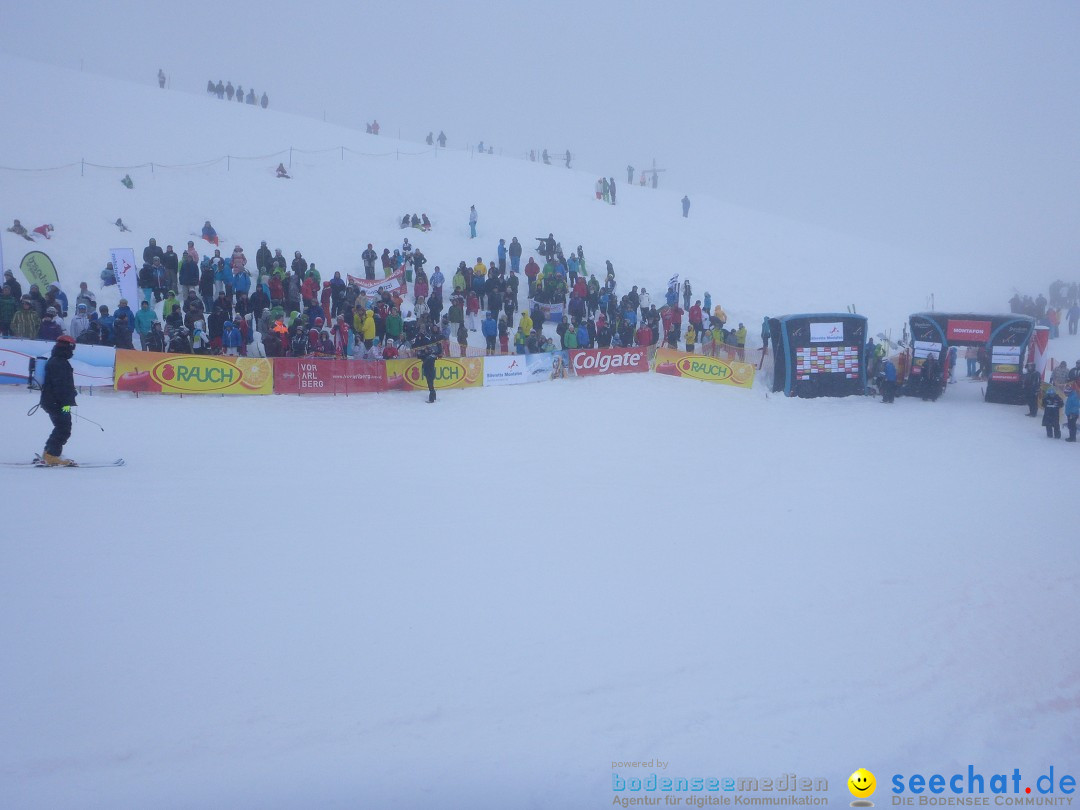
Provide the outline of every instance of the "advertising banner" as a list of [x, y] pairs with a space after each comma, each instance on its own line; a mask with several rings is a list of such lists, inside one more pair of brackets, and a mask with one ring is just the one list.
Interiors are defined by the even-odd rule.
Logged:
[[[441, 358], [436, 361], [434, 385], [436, 389], [479, 387], [483, 385], [484, 377], [484, 358]], [[385, 361], [387, 381], [387, 388], [391, 390], [427, 390], [427, 383], [422, 373], [422, 363], [420, 359], [394, 359]]]
[[138, 268], [136, 262], [134, 251], [129, 248], [112, 248], [110, 252], [110, 261], [113, 267], [121, 297], [127, 299], [130, 305], [137, 310], [139, 298], [137, 283]]
[[274, 374], [274, 394], [345, 394], [387, 391], [385, 364], [379, 361], [314, 358], [275, 358], [273, 362]]
[[406, 293], [405, 269], [401, 268], [387, 278], [370, 280], [349, 275], [347, 277], [348, 284], [358, 286], [369, 298], [376, 297], [384, 290], [388, 291], [392, 294], [396, 292], [403, 297]]
[[44, 253], [40, 251], [32, 251], [25, 254], [21, 262], [20, 267], [29, 284], [36, 284], [41, 294], [45, 294], [50, 284], [58, 281], [58, 275], [52, 260]]
[[991, 332], [991, 321], [955, 319], [948, 319], [946, 327], [946, 340], [957, 342], [984, 342], [989, 340]]
[[735, 361], [728, 361], [703, 355], [693, 354], [662, 347], [658, 349], [654, 358], [653, 370], [658, 373], [690, 378], [744, 388], [752, 388], [756, 367], [752, 364]]
[[537, 306], [543, 314], [545, 323], [552, 322], [559, 323], [565, 315], [565, 306], [561, 304], [536, 303], [533, 299], [528, 299], [528, 307], [530, 315]]
[[[54, 345], [53, 341], [42, 341], [18, 339], [0, 339], [0, 384], [27, 384], [31, 358], [48, 358]], [[70, 362], [74, 373], [75, 386], [113, 386], [113, 369], [116, 351], [113, 347], [81, 345], [76, 346], [74, 355]], [[35, 376], [39, 383], [43, 381], [45, 360], [37, 360]]]
[[1036, 370], [1039, 372], [1040, 376], [1044, 375], [1049, 357], [1048, 353], [1049, 327], [1045, 326], [1035, 326], [1031, 342], [1031, 362], [1035, 362]]
[[274, 378], [271, 360], [263, 358], [174, 354], [121, 350], [117, 350], [114, 376], [116, 390], [178, 394], [272, 394]]
[[571, 374], [568, 351], [563, 351], [503, 356], [490, 356], [484, 358], [484, 386], [509, 385], [544, 381], [563, 378]]
[[578, 376], [589, 376], [618, 373], [649, 372], [649, 362], [646, 347], [627, 347], [621, 348], [570, 350], [569, 354], [572, 373]]
[[809, 323], [810, 339], [810, 343], [842, 343], [844, 340], [844, 332], [843, 323], [839, 322]]

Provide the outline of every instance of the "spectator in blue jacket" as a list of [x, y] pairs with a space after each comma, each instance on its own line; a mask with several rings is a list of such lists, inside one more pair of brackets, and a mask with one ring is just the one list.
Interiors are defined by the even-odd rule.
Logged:
[[128, 320], [128, 325], [133, 327], [135, 320], [135, 313], [130, 307], [126, 298], [120, 298], [119, 305], [113, 314], [114, 319], [118, 318], [122, 315], [126, 316]]
[[235, 327], [234, 323], [230, 320], [225, 320], [223, 326], [222, 346], [225, 355], [232, 356], [238, 356], [243, 340], [240, 330]]
[[498, 324], [493, 313], [488, 311], [484, 319], [481, 324], [481, 330], [486, 342], [486, 355], [494, 355], [496, 347], [496, 340], [498, 333]]
[[114, 316], [110, 315], [108, 306], [101, 304], [96, 322], [99, 328], [101, 345], [114, 346], [113, 325], [115, 320]]
[[505, 239], [500, 239], [497, 248], [497, 254], [499, 270], [500, 275], [505, 275], [506, 269], [507, 248], [505, 243]]
[[47, 300], [51, 298], [59, 303], [59, 314], [63, 317], [67, 318], [69, 305], [67, 295], [62, 291], [58, 282], [52, 282], [46, 295]]
[[1080, 418], [1080, 384], [1075, 383], [1070, 391], [1066, 400], [1064, 409], [1067, 421], [1067, 426], [1069, 433], [1069, 437], [1065, 441], [1072, 442], [1076, 442], [1077, 428], [1078, 418]]
[[893, 403], [897, 384], [897, 369], [891, 359], [885, 359], [882, 374], [882, 399], [883, 403]]
[[325, 313], [319, 304], [314, 302], [305, 310], [308, 325], [314, 325], [317, 319], [325, 320]]
[[578, 325], [576, 332], [577, 334], [578, 348], [591, 348], [591, 345], [589, 332], [584, 322], [583, 322]]
[[251, 285], [251, 277], [248, 271], [244, 268], [237, 268], [232, 275], [232, 285], [234, 294], [242, 293], [246, 294], [250, 293]]
[[181, 289], [181, 296], [182, 300], [187, 300], [190, 290], [198, 287], [200, 278], [200, 272], [199, 265], [189, 254], [185, 253], [179, 268], [178, 278]]

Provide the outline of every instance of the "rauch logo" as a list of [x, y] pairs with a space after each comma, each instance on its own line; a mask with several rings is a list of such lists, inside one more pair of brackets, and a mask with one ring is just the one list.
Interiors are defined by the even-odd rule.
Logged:
[[[464, 381], [468, 381], [467, 370], [464, 365], [452, 359], [442, 358], [435, 363], [435, 370], [434, 385], [436, 389], [453, 387], [460, 384]], [[416, 360], [405, 371], [404, 377], [413, 386], [419, 388], [426, 388], [427, 384], [422, 372], [422, 361]]]
[[221, 390], [232, 387], [242, 380], [243, 372], [235, 365], [210, 357], [197, 358], [193, 357], [163, 360], [150, 369], [151, 377], [162, 386], [183, 391], [201, 392]]
[[677, 363], [677, 367], [682, 375], [702, 380], [719, 381], [726, 380], [732, 376], [732, 369], [727, 364], [714, 360], [690, 358], [683, 358]]

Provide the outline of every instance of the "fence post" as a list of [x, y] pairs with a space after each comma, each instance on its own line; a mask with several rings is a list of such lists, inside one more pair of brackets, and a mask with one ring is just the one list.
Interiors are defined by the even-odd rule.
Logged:
[[341, 151], [341, 159], [343, 162], [344, 158], [344, 147], [342, 146], [340, 147]]
[[289, 168], [292, 169], [293, 146], [289, 146]]
[[232, 170], [231, 169], [231, 156], [227, 154], [227, 172]]
[[80, 164], [80, 175], [81, 177], [85, 175], [85, 159], [81, 157]]
[[155, 173], [154, 164], [153, 162], [150, 163], [152, 174], [154, 174]]

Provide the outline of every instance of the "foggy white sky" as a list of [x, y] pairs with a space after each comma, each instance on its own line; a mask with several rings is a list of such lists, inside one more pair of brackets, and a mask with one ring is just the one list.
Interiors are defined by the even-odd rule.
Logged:
[[483, 139], [514, 154], [535, 146], [576, 152], [579, 167], [625, 180], [625, 165], [646, 166], [653, 157], [670, 170], [662, 182], [675, 191], [711, 193], [722, 199], [937, 254], [1015, 270], [1030, 279], [1079, 274], [1080, 172], [1080, 4], [1073, 2], [614, 2], [508, 2], [308, 3], [243, 0], [170, 4], [137, 2], [3, 2], [0, 49], [13, 54], [150, 84], [163, 66], [174, 87], [201, 94], [209, 77], [268, 91], [273, 107], [355, 126], [377, 117], [385, 133], [418, 140], [443, 127], [454, 146]]

